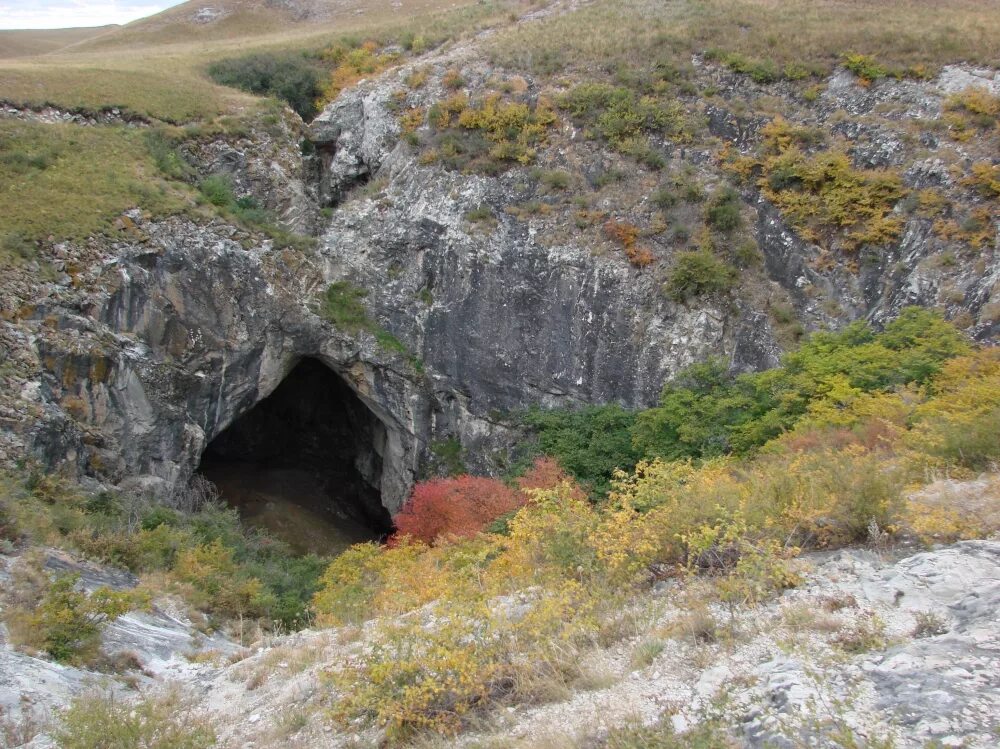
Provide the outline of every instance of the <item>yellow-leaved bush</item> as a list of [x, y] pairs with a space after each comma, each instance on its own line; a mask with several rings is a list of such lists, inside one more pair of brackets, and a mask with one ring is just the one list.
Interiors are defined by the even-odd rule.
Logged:
[[581, 654], [598, 642], [638, 589], [660, 576], [707, 576], [717, 601], [731, 610], [757, 604], [799, 581], [786, 561], [803, 549], [881, 540], [905, 527], [929, 539], [967, 537], [989, 531], [989, 523], [1000, 516], [999, 482], [992, 482], [993, 500], [976, 495], [975, 514], [920, 498], [915, 486], [926, 482], [928, 469], [970, 474], [1000, 458], [1000, 351], [983, 350], [949, 360], [928, 385], [877, 393], [864, 393], [842, 378], [832, 377], [798, 423], [752, 456], [692, 461], [645, 460], [629, 472], [618, 471], [608, 497], [593, 503], [568, 480], [546, 489], [526, 489], [530, 501], [504, 524], [504, 531], [424, 545], [403, 537], [387, 548], [369, 544], [353, 547], [329, 566], [314, 601], [318, 622], [332, 626], [374, 620], [373, 647], [329, 674], [338, 695], [334, 714], [346, 722], [364, 720], [383, 727], [391, 743], [427, 731], [451, 735], [461, 730], [473, 715], [498, 705], [540, 701], [565, 692], [581, 675]]

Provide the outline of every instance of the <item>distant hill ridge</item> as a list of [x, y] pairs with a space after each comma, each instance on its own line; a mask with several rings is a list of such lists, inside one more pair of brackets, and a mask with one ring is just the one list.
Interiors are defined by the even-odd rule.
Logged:
[[269, 34], [285, 28], [334, 23], [338, 20], [369, 15], [398, 15], [402, 18], [409, 13], [441, 8], [444, 4], [439, 0], [191, 0], [152, 16], [138, 20], [97, 39], [88, 40], [81, 48], [94, 48], [184, 42], [195, 40], [218, 40]]
[[106, 26], [57, 29], [25, 30], [0, 30], [0, 59], [5, 59], [45, 54], [55, 52], [80, 42], [104, 35], [121, 27], [117, 25], [104, 25]]

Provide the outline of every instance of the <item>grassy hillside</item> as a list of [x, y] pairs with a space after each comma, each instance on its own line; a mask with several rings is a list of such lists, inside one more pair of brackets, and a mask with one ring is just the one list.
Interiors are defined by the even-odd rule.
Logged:
[[934, 74], [942, 64], [963, 62], [1000, 66], [1000, 3], [996, 0], [874, 0], [867, 2], [842, 2], [838, 0], [711, 0], [663, 3], [646, 0], [599, 0], [574, 13], [556, 16], [542, 23], [519, 26], [498, 37], [493, 46], [494, 58], [505, 65], [530, 69], [534, 73], [552, 73], [635, 68], [641, 70], [666, 63], [688, 65], [693, 53], [720, 60], [738, 72], [747, 72], [757, 80], [798, 79], [829, 72], [849, 55], [872, 56], [887, 71], [923, 75]]
[[[388, 3], [310, 4], [311, 12], [299, 17], [288, 6], [279, 11], [254, 2], [217, 6], [232, 11], [227, 24], [215, 26], [202, 40], [189, 17], [194, 10], [189, 3], [104, 36], [99, 43], [79, 45], [54, 55], [0, 61], [0, 100], [27, 106], [54, 106], [72, 110], [93, 111], [115, 108], [149, 119], [154, 126], [186, 126], [172, 133], [174, 139], [195, 138], [227, 129], [233, 121], [255, 116], [263, 100], [213, 82], [207, 72], [213, 62], [253, 53], [287, 55], [314, 66], [321, 81], [333, 65], [322, 60], [320, 52], [334, 45], [374, 39], [379, 46], [422, 38], [429, 46], [509, 18], [510, 3], [446, 3], [441, 0], [420, 0], [393, 10]], [[106, 232], [121, 211], [138, 205], [158, 216], [192, 208], [191, 191], [179, 174], [163, 174], [155, 165], [158, 157], [147, 138], [129, 128], [0, 121], [0, 193], [12, 207], [0, 219], [0, 264], [34, 255], [37, 242]]]
[[57, 51], [89, 39], [105, 34], [118, 28], [115, 24], [100, 27], [30, 30], [0, 30], [0, 59], [40, 55]]
[[471, 3], [442, 0], [301, 0], [288, 0], [279, 4], [262, 0], [224, 0], [209, 4], [192, 0], [131, 24], [82, 46], [91, 49], [101, 49], [197, 42], [202, 43], [256, 37], [272, 37], [276, 34], [310, 35], [320, 31], [330, 33], [365, 32], [378, 27], [442, 11], [451, 10]]
[[300, 21], [286, 9], [280, 12], [252, 2], [213, 6], [233, 9], [232, 14], [207, 25], [189, 19], [195, 8], [189, 3], [135, 23], [91, 41], [46, 57], [0, 61], [0, 99], [20, 104], [92, 109], [116, 106], [149, 117], [175, 123], [204, 119], [245, 106], [248, 99], [231, 90], [213, 85], [204, 72], [212, 61], [258, 51], [274, 52], [317, 53], [339, 39], [375, 39], [386, 44], [406, 35], [440, 41], [506, 18], [513, 4], [504, 1], [481, 3], [414, 0], [393, 11], [387, 3], [367, 3], [357, 0], [337, 6], [337, 12], [321, 13], [324, 3], [309, 3], [320, 10]]

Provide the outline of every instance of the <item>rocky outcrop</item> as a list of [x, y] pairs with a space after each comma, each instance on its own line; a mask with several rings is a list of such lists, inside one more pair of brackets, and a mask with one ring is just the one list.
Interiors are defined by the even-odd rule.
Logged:
[[89, 292], [77, 295], [73, 308], [39, 306], [19, 322], [30, 329], [57, 315], [59, 325], [77, 334], [36, 340], [45, 375], [30, 392], [40, 403], [57, 402], [74, 415], [76, 424], [51, 413], [31, 426], [30, 442], [37, 456], [55, 466], [73, 461], [78, 469], [117, 482], [165, 491], [190, 477], [207, 443], [274, 389], [301, 358], [316, 358], [340, 375], [385, 427], [378, 487], [388, 508], [397, 509], [413, 481], [428, 434], [433, 402], [425, 394], [424, 382], [395, 357], [383, 353], [371, 335], [353, 336], [337, 331], [313, 312], [313, 302], [324, 281], [311, 260], [294, 250], [276, 251], [266, 243], [246, 249], [224, 224], [205, 227], [181, 219], [149, 225], [135, 214], [135, 226], [146, 234], [143, 243], [119, 245], [89, 280]]
[[[662, 227], [645, 232], [654, 263], [639, 269], [600, 232], [607, 217], [655, 224], [650, 194], [668, 175], [685, 174], [709, 194], [725, 179], [713, 151], [722, 141], [745, 154], [756, 148], [766, 118], [725, 106], [751, 94], [784, 96], [790, 120], [836, 132], [859, 167], [900, 167], [907, 187], [957, 189], [928, 132], [917, 141], [907, 135], [914, 121], [940, 116], [945, 96], [972, 79], [996, 85], [984, 72], [948, 67], [937, 82], [883, 80], [863, 87], [845, 70], [834, 75], [814, 105], [806, 106], [783, 84], [763, 86], [697, 59], [695, 72], [721, 94], [697, 113], [705, 119], [704, 140], [691, 145], [655, 140], [667, 166], [656, 174], [586, 138], [568, 121], [561, 121], [538, 156], [539, 168], [578, 173], [587, 213], [602, 217], [580, 229], [571, 199], [546, 193], [537, 175], [518, 166], [494, 175], [459, 173], [429, 159], [401, 132], [400, 111], [426, 109], [449, 93], [441, 81], [445, 69], [458, 69], [472, 92], [488, 87], [502, 72], [483, 62], [473, 41], [446, 49], [346, 90], [306, 130], [287, 112], [270, 125], [187, 143], [183, 151], [200, 175], [226, 173], [237, 191], [319, 240], [316, 251], [280, 250], [266, 237], [218, 222], [150, 221], [136, 210], [123, 215], [117, 239], [57, 245], [50, 278], [37, 267], [0, 285], [8, 383], [0, 407], [10, 463], [26, 454], [75, 474], [166, 491], [189, 478], [208, 442], [262, 399], [304, 358], [317, 358], [342, 378], [384, 429], [361, 463], [389, 509], [397, 509], [415, 480], [428, 471], [435, 442], [458, 439], [468, 468], [495, 472], [516, 446], [518, 433], [508, 416], [524, 407], [616, 402], [632, 409], [652, 405], [665, 381], [684, 366], [712, 355], [725, 355], [736, 372], [767, 368], [801, 332], [867, 318], [880, 324], [909, 304], [941, 306], [974, 336], [990, 341], [1000, 323], [1000, 256], [989, 250], [974, 258], [934, 230], [932, 219], [898, 209], [906, 228], [897, 244], [839, 259], [796, 234], [778, 211], [750, 187], [743, 194], [750, 247], [740, 284], [732, 293], [677, 302], [662, 292], [679, 245]], [[317, 314], [317, 300], [334, 281], [362, 293], [368, 324], [340, 330]], [[530, 99], [541, 95], [536, 82], [516, 75], [506, 82]], [[596, 188], [610, 172], [626, 176], [612, 193]], [[416, 65], [431, 72], [419, 88], [405, 84]], [[687, 219], [703, 222], [704, 206], [693, 206]], [[976, 143], [952, 146], [973, 159]], [[931, 155], [915, 160], [918, 145]]]

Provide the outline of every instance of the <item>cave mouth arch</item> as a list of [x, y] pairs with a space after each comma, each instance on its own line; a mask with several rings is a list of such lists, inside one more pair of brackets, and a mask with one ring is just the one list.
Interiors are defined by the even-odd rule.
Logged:
[[337, 373], [315, 358], [300, 359], [274, 391], [218, 434], [202, 453], [198, 473], [215, 484], [224, 502], [237, 509], [246, 524], [267, 530], [300, 553], [336, 554], [352, 543], [381, 539], [392, 530], [391, 518], [382, 503], [380, 489], [387, 432], [384, 424]]

